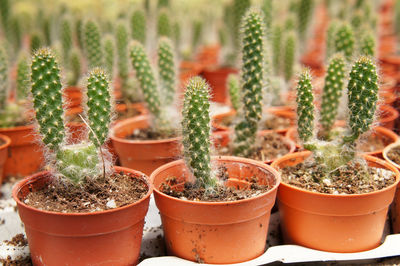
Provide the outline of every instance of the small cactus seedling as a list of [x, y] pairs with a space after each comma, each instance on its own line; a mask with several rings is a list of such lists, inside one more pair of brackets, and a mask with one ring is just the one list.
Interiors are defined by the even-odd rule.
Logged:
[[146, 42], [146, 20], [145, 13], [141, 10], [137, 10], [132, 13], [131, 22], [131, 35], [133, 40], [136, 40], [140, 42], [144, 45]]
[[101, 36], [100, 31], [97, 25], [94, 21], [90, 20], [86, 22], [84, 29], [84, 48], [88, 62], [90, 68], [99, 67], [103, 66], [103, 53], [101, 43]]
[[64, 117], [62, 105], [62, 85], [60, 79], [60, 70], [57, 62], [49, 49], [43, 48], [37, 51], [33, 57], [31, 69], [31, 91], [33, 98], [33, 103], [40, 134], [50, 156], [50, 165], [55, 175], [63, 178], [74, 184], [84, 183], [87, 178], [96, 178], [111, 171], [111, 164], [105, 161], [105, 154], [101, 148], [107, 139], [109, 126], [111, 121], [110, 115], [112, 110], [111, 105], [109, 87], [109, 83], [106, 74], [101, 70], [97, 68], [91, 71], [88, 78], [87, 93], [87, 110], [88, 124], [90, 127], [89, 140], [85, 140], [77, 144], [68, 144], [66, 140], [66, 132], [64, 122]]
[[302, 72], [298, 81], [297, 90], [297, 96], [296, 100], [297, 104], [297, 118], [298, 133], [299, 137], [303, 143], [307, 143], [313, 138], [314, 132], [314, 97], [312, 91], [312, 78], [309, 70], [307, 69]]
[[234, 149], [234, 154], [240, 156], [248, 156], [253, 152], [258, 126], [262, 113], [263, 90], [264, 80], [264, 49], [265, 45], [264, 40], [265, 36], [264, 21], [260, 12], [250, 9], [243, 19], [242, 52], [242, 71], [241, 75], [242, 85], [242, 91], [243, 113], [240, 122], [235, 126]]
[[209, 88], [206, 82], [201, 77], [194, 77], [189, 82], [186, 89], [182, 113], [182, 131], [184, 150], [184, 157], [186, 164], [193, 174], [196, 179], [197, 184], [206, 189], [206, 191], [212, 191], [217, 184], [217, 180], [213, 175], [211, 169], [210, 148], [211, 144], [210, 139], [210, 134], [211, 130], [209, 108], [210, 108], [209, 99]]
[[113, 77], [114, 63], [115, 56], [114, 55], [114, 45], [113, 38], [110, 36], [106, 36], [106, 37], [104, 40], [104, 65], [106, 72], [107, 73], [111, 76], [109, 77]]
[[338, 112], [339, 102], [341, 97], [344, 84], [345, 72], [345, 63], [344, 59], [341, 54], [335, 54], [330, 60], [325, 78], [325, 84], [323, 90], [321, 109], [321, 115], [320, 122], [323, 128], [324, 132], [328, 134], [332, 127], [335, 121]]
[[354, 33], [350, 25], [346, 24], [344, 24], [337, 28], [335, 39], [335, 51], [338, 52], [342, 52], [345, 56], [348, 62], [349, 60], [350, 62], [354, 51], [354, 44], [355, 42], [354, 37]]
[[169, 105], [173, 103], [175, 98], [175, 92], [177, 84], [176, 79], [176, 65], [175, 61], [176, 61], [173, 47], [171, 42], [168, 38], [160, 38], [158, 45], [158, 62], [159, 78], [162, 91], [165, 97], [166, 105]]
[[283, 66], [284, 72], [283, 70], [285, 80], [288, 82], [290, 81], [293, 75], [295, 61], [296, 53], [296, 36], [293, 32], [289, 32], [286, 37], [284, 49], [283, 62]]
[[238, 111], [240, 106], [240, 86], [238, 76], [235, 74], [230, 74], [227, 79], [227, 86], [229, 91], [230, 99], [232, 106], [234, 109], [234, 110]]

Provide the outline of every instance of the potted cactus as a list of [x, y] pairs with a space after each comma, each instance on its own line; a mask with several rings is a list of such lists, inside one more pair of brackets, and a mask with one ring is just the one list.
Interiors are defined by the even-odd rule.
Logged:
[[348, 91], [349, 131], [334, 140], [317, 140], [314, 135], [314, 107], [310, 73], [306, 69], [301, 75], [298, 82], [297, 95], [298, 134], [306, 151], [285, 156], [275, 161], [272, 166], [281, 171], [283, 180], [278, 193], [278, 202], [283, 232], [287, 241], [316, 249], [334, 252], [356, 252], [371, 249], [380, 244], [388, 208], [393, 199], [396, 188], [399, 181], [399, 172], [392, 166], [384, 161], [367, 155], [358, 156], [356, 143], [360, 136], [368, 131], [373, 121], [376, 108], [378, 90], [376, 69], [374, 64], [368, 57], [361, 57], [353, 66], [350, 72], [350, 77], [347, 87]]
[[147, 176], [137, 171], [121, 167], [114, 167], [105, 145], [111, 120], [112, 106], [110, 98], [109, 84], [106, 74], [98, 68], [93, 69], [87, 77], [87, 97], [86, 112], [87, 116], [84, 120], [90, 130], [86, 139], [76, 144], [68, 144], [67, 131], [64, 124], [62, 102], [62, 86], [57, 62], [49, 49], [43, 47], [35, 53], [32, 60], [31, 74], [33, 103], [36, 114], [36, 120], [46, 154], [49, 171], [40, 172], [21, 181], [14, 187], [12, 195], [17, 204], [20, 217], [25, 226], [33, 264], [42, 265], [57, 265], [61, 263], [73, 265], [91, 265], [109, 262], [113, 265], [129, 265], [138, 262], [144, 218], [147, 211], [152, 187]]
[[[224, 156], [213, 157], [209, 154], [211, 149], [210, 132], [209, 99], [209, 87], [201, 77], [194, 77], [189, 82], [186, 89], [182, 113], [182, 131], [184, 151], [184, 159], [168, 163], [160, 167], [153, 172], [151, 178], [155, 188], [155, 200], [162, 219], [165, 241], [169, 253], [189, 260], [206, 263], [236, 263], [252, 259], [260, 255], [264, 252], [270, 213], [279, 181], [279, 174], [270, 167], [260, 162], [243, 158]], [[232, 192], [241, 197], [232, 196]]]
[[[149, 59], [141, 43], [134, 41], [131, 48], [131, 54], [132, 64], [141, 88], [147, 107], [149, 114], [127, 119], [120, 122], [112, 130], [111, 137], [113, 145], [122, 165], [131, 168], [137, 169], [149, 175], [153, 170], [162, 165], [175, 159], [180, 155], [181, 147], [179, 143], [179, 137], [176, 131], [178, 118], [177, 108], [175, 105], [176, 95], [175, 91], [177, 86], [176, 77], [175, 58], [172, 43], [168, 38], [164, 37], [159, 39], [158, 54], [159, 80], [157, 80]], [[132, 150], [137, 151], [132, 154]]]
[[29, 67], [25, 56], [22, 52], [17, 63], [16, 90], [15, 96], [12, 101], [10, 95], [12, 93], [9, 78], [9, 72], [8, 61], [5, 49], [0, 47], [0, 98], [1, 103], [0, 120], [0, 134], [4, 135], [10, 138], [11, 142], [6, 162], [4, 166], [4, 177], [13, 176], [22, 177], [26, 175], [31, 174], [39, 170], [42, 165], [44, 160], [42, 154], [40, 146], [33, 142], [35, 138], [34, 126], [30, 124], [31, 113], [24, 107], [27, 103], [27, 93], [29, 85], [26, 80], [29, 80]]

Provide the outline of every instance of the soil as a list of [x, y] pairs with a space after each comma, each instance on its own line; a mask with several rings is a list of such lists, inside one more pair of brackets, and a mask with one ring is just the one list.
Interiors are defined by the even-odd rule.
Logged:
[[400, 146], [397, 146], [389, 150], [389, 152], [387, 154], [388, 158], [394, 162], [395, 163], [400, 165]]
[[126, 136], [126, 139], [133, 140], [160, 140], [165, 139], [174, 138], [178, 136], [175, 132], [159, 132], [154, 130], [150, 128], [146, 128], [144, 129], [138, 129], [134, 130], [133, 134]]
[[133, 175], [129, 173], [118, 172], [108, 176], [104, 179], [88, 179], [80, 186], [75, 186], [55, 181], [50, 183], [46, 186], [39, 190], [29, 193], [24, 201], [28, 205], [38, 209], [66, 213], [84, 213], [96, 211], [101, 211], [121, 207], [135, 202], [144, 197], [148, 190], [148, 186], [146, 182], [143, 178], [132, 178]]
[[[261, 161], [269, 161], [281, 157], [286, 154], [290, 151], [287, 144], [282, 140], [282, 135], [274, 132], [270, 132], [263, 136], [262, 139], [252, 155], [251, 154], [248, 158]], [[233, 155], [233, 150], [231, 146], [227, 147], [217, 147], [217, 153], [220, 155]]]
[[17, 247], [23, 247], [28, 245], [28, 244], [27, 240], [23, 234], [17, 234], [10, 240], [4, 240], [3, 242], [9, 245]]
[[311, 161], [304, 162], [291, 167], [286, 167], [281, 169], [282, 177], [282, 181], [288, 184], [311, 191], [328, 194], [362, 194], [380, 190], [391, 185], [395, 182], [395, 176], [391, 171], [379, 168], [371, 167], [366, 167], [365, 163], [361, 160], [337, 169], [328, 175], [323, 169], [323, 168]]
[[[256, 176], [245, 178], [244, 179], [249, 184], [245, 189], [241, 189], [231, 186], [227, 187], [223, 185], [218, 185], [213, 192], [209, 192], [197, 184], [196, 183], [186, 182], [184, 184], [183, 190], [177, 189], [178, 181], [175, 177], [168, 178], [165, 183], [162, 184], [160, 189], [163, 193], [173, 197], [194, 201], [213, 202], [217, 202], [236, 201], [251, 198], [257, 196], [270, 190], [273, 187], [269, 184], [265, 185], [259, 185], [258, 180]], [[229, 178], [226, 167], [219, 167], [217, 177], [220, 180], [226, 181]]]

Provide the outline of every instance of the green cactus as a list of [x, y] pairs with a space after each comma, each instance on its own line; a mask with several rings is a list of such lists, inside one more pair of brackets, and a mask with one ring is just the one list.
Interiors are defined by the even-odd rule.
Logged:
[[47, 46], [51, 46], [52, 44], [52, 20], [51, 16], [45, 16], [43, 19], [42, 25], [44, 37], [44, 42]]
[[136, 76], [139, 81], [145, 101], [150, 112], [155, 118], [154, 125], [157, 131], [167, 131], [171, 129], [169, 121], [165, 118], [165, 114], [163, 111], [163, 107], [161, 104], [160, 96], [157, 85], [156, 79], [148, 57], [146, 53], [142, 44], [137, 41], [133, 41], [130, 56], [132, 61], [132, 65], [136, 73]]
[[78, 46], [82, 49], [84, 48], [83, 31], [83, 23], [81, 18], [77, 18], [76, 22], [75, 23], [75, 33], [77, 41]]
[[218, 181], [212, 173], [211, 169], [210, 148], [211, 144], [210, 139], [210, 117], [209, 110], [210, 106], [209, 99], [209, 88], [206, 82], [201, 77], [194, 77], [189, 82], [186, 89], [182, 113], [182, 131], [184, 150], [184, 158], [187, 166], [192, 171], [197, 183], [208, 191], [213, 191]]
[[125, 86], [127, 82], [129, 72], [128, 65], [128, 39], [129, 41], [128, 33], [126, 25], [122, 22], [119, 22], [116, 28], [116, 40], [117, 56], [118, 74], [121, 79], [123, 86]]
[[79, 50], [77, 49], [73, 49], [70, 54], [69, 59], [70, 75], [68, 79], [68, 85], [71, 86], [76, 86], [81, 75], [81, 55]]
[[338, 112], [339, 102], [341, 97], [344, 84], [345, 72], [345, 62], [343, 56], [340, 54], [335, 54], [330, 60], [325, 78], [325, 84], [323, 90], [321, 109], [321, 113], [320, 124], [322, 125], [324, 132], [329, 133], [335, 121]]
[[181, 26], [179, 22], [177, 21], [176, 20], [172, 27], [173, 31], [173, 40], [176, 48], [178, 49], [180, 47], [181, 39]]
[[198, 20], [197, 20], [193, 22], [192, 29], [192, 47], [193, 51], [195, 51], [199, 45], [201, 41], [203, 28], [203, 24], [202, 21]]
[[334, 21], [331, 21], [328, 27], [326, 37], [326, 58], [330, 58], [335, 52], [335, 42], [336, 32], [338, 27], [338, 23], [336, 20], [332, 20]]
[[89, 67], [92, 68], [97, 67], [101, 67], [103, 64], [103, 56], [101, 42], [101, 36], [100, 31], [97, 25], [94, 21], [90, 20], [86, 22], [84, 30], [84, 45]]
[[350, 113], [349, 120], [349, 124], [351, 131], [351, 135], [346, 138], [344, 142], [354, 142], [364, 133], [369, 130], [372, 123], [373, 122], [376, 109], [376, 105], [378, 98], [378, 79], [375, 64], [367, 57], [361, 57], [353, 66], [350, 75], [350, 79], [347, 87], [348, 91], [348, 105]]
[[300, 0], [298, 4], [297, 12], [298, 18], [298, 26], [299, 38], [302, 43], [306, 40], [307, 31], [311, 21], [314, 7], [314, 0]]
[[350, 62], [354, 51], [354, 41], [355, 43], [354, 37], [354, 33], [351, 27], [347, 24], [344, 24], [337, 28], [335, 39], [335, 52], [342, 52], [345, 56], [348, 62], [349, 60]]
[[363, 55], [371, 57], [374, 57], [375, 55], [375, 37], [372, 32], [367, 32], [361, 37], [360, 50], [360, 54]]
[[161, 10], [158, 16], [157, 25], [157, 30], [158, 36], [162, 37], [163, 36], [171, 38], [172, 36], [171, 24], [169, 15], [168, 15], [166, 10]]
[[1, 23], [3, 30], [4, 34], [8, 37], [10, 33], [10, 24], [11, 8], [9, 0], [0, 0], [0, 13]]
[[61, 38], [63, 61], [65, 66], [68, 67], [69, 60], [69, 56], [72, 46], [72, 34], [71, 23], [69, 19], [70, 18], [64, 17], [61, 22], [60, 29], [60, 40]]
[[38, 32], [33, 32], [31, 35], [30, 48], [31, 52], [35, 52], [37, 50], [41, 47], [43, 43], [42, 41], [42, 37], [40, 33]]
[[227, 79], [227, 86], [229, 91], [230, 99], [232, 106], [235, 109], [233, 110], [239, 111], [240, 103], [240, 86], [238, 76], [235, 74], [230, 74]]
[[279, 75], [281, 72], [281, 65], [282, 60], [281, 56], [282, 42], [282, 29], [281, 25], [277, 24], [275, 24], [272, 29], [272, 54], [272, 58], [274, 73], [275, 75]]
[[19, 17], [16, 15], [15, 15], [11, 17], [10, 23], [10, 27], [12, 34], [13, 32], [12, 39], [14, 48], [17, 52], [19, 50], [22, 44], [22, 34], [21, 23]]
[[104, 45], [103, 43], [104, 49], [104, 67], [106, 71], [106, 72], [109, 76], [111, 79], [113, 77], [114, 61], [114, 45], [113, 38], [110, 37], [112, 36], [106, 36], [106, 38], [104, 40]]
[[170, 105], [174, 102], [176, 90], [177, 83], [176, 74], [176, 60], [174, 51], [173, 46], [171, 42], [168, 38], [164, 37], [165, 38], [160, 38], [158, 45], [158, 63], [159, 77], [161, 88], [160, 88], [163, 93], [165, 97], [165, 104]]
[[242, 19], [247, 10], [250, 6], [251, 5], [250, 0], [233, 0], [233, 5], [232, 9], [233, 13], [234, 14], [232, 18], [233, 25], [233, 30], [232, 34], [235, 51], [239, 51], [240, 49], [240, 28]]
[[27, 94], [29, 90], [30, 86], [30, 72], [26, 54], [20, 54], [19, 59], [18, 57], [17, 67], [16, 88], [16, 92], [17, 98], [19, 101], [24, 100], [27, 98]]
[[62, 97], [62, 87], [60, 79], [60, 70], [54, 56], [49, 49], [41, 48], [35, 54], [32, 60], [31, 71], [31, 90], [33, 97], [33, 104], [39, 126], [39, 130], [42, 136], [42, 140], [50, 150], [58, 150], [64, 139], [65, 131], [63, 120]]
[[314, 133], [314, 97], [313, 97], [311, 80], [312, 78], [309, 69], [305, 69], [302, 73], [298, 81], [297, 90], [297, 123], [298, 129], [297, 129], [300, 140], [306, 145], [313, 137]]
[[264, 21], [260, 12], [252, 9], [248, 11], [243, 19], [242, 54], [242, 72], [241, 76], [242, 84], [242, 89], [243, 115], [239, 123], [235, 126], [234, 149], [234, 155], [247, 156], [253, 152], [258, 126], [262, 113], [263, 90], [264, 80], [264, 49], [265, 45], [264, 40], [265, 36]]
[[293, 75], [295, 61], [296, 53], [296, 36], [294, 32], [289, 32], [286, 37], [284, 45], [283, 64], [283, 70], [285, 80], [288, 82], [290, 81]]
[[271, 0], [263, 0], [262, 5], [262, 10], [264, 14], [264, 17], [265, 25], [268, 32], [271, 27], [273, 19], [273, 1]]
[[145, 13], [141, 10], [137, 10], [133, 12], [131, 19], [131, 35], [133, 40], [136, 40], [144, 44], [146, 43], [146, 20]]
[[4, 110], [6, 108], [8, 92], [9, 85], [8, 74], [9, 69], [8, 64], [8, 59], [6, 51], [3, 47], [0, 46], [0, 110]]

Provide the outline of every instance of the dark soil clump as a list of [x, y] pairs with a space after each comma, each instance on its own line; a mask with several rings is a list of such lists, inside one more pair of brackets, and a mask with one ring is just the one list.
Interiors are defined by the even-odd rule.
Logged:
[[144, 178], [133, 178], [133, 175], [129, 173], [117, 172], [103, 179], [87, 179], [85, 183], [80, 186], [67, 185], [61, 182], [54, 181], [43, 188], [39, 190], [29, 193], [24, 201], [28, 205], [38, 209], [50, 211], [69, 213], [84, 213], [96, 211], [101, 211], [121, 207], [137, 201], [145, 196], [148, 191], [148, 185]]
[[173, 138], [179, 136], [174, 132], [158, 132], [149, 128], [145, 128], [147, 129], [138, 129], [134, 130], [133, 134], [127, 136], [126, 139], [133, 140], [159, 140]]
[[7, 258], [8, 259], [0, 259], [0, 263], [3, 263], [0, 265], [9, 266], [29, 266], [33, 265], [30, 257], [28, 258], [14, 260], [13, 261], [9, 255]]
[[395, 175], [390, 171], [384, 169], [372, 167], [366, 167], [364, 163], [358, 162], [341, 167], [328, 174], [322, 170], [324, 169], [312, 162], [305, 162], [292, 167], [286, 167], [281, 169], [282, 177], [282, 181], [288, 184], [311, 191], [328, 194], [362, 194], [380, 190], [391, 185], [395, 182]]
[[23, 247], [28, 245], [28, 241], [27, 240], [23, 234], [17, 234], [10, 240], [4, 240], [3, 242], [9, 245], [11, 245], [17, 247]]

